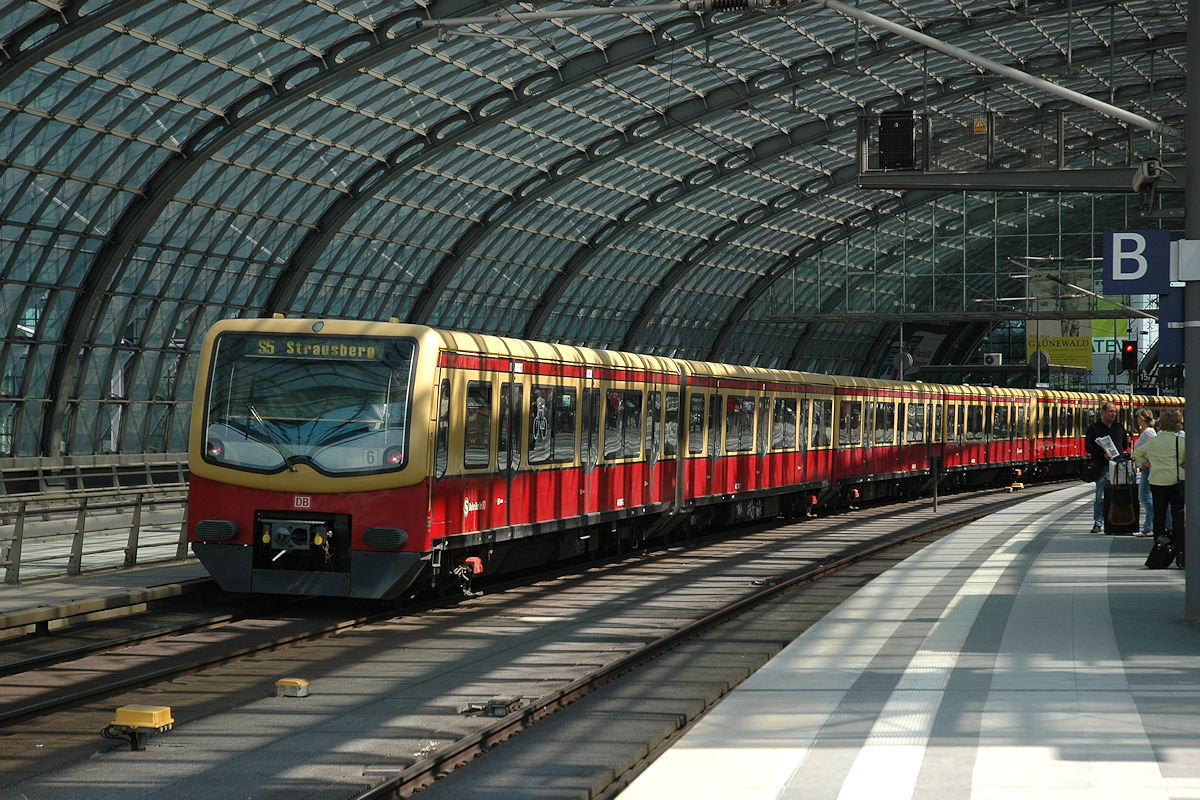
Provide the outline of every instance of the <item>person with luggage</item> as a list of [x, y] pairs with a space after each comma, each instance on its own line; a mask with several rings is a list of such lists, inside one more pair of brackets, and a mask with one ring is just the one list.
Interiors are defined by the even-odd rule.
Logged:
[[[1092, 479], [1095, 483], [1095, 492], [1093, 506], [1093, 522], [1092, 533], [1101, 533], [1104, 529], [1104, 491], [1109, 481], [1108, 462], [1126, 451], [1128, 444], [1128, 438], [1125, 428], [1117, 419], [1117, 407], [1112, 401], [1106, 401], [1101, 408], [1099, 419], [1094, 422], [1086, 429], [1084, 447], [1089, 457]], [[1117, 456], [1113, 456], [1097, 441], [1108, 436], [1117, 452]]]
[[[1153, 518], [1153, 502], [1149, 479], [1149, 463], [1139, 464], [1137, 476], [1139, 500], [1144, 514], [1140, 532], [1134, 532], [1134, 536], [1148, 537], [1152, 534]], [[1135, 419], [1139, 432], [1134, 444], [1134, 450], [1143, 445], [1150, 439], [1157, 435], [1154, 425], [1154, 414], [1150, 409], [1143, 407], [1136, 412]]]
[[[1185, 444], [1182, 431], [1182, 418], [1178, 409], [1165, 409], [1160, 416], [1160, 433], [1134, 449], [1133, 457], [1137, 464], [1148, 463], [1150, 467], [1149, 476], [1154, 513], [1153, 527], [1156, 543], [1163, 539], [1173, 547], [1176, 562], [1181, 568], [1184, 564], [1184, 520]], [[1166, 528], [1168, 512], [1172, 520], [1173, 528], [1169, 534]]]

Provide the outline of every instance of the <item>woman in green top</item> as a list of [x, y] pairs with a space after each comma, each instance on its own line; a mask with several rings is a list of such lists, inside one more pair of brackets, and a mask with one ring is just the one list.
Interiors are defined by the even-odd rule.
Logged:
[[1179, 562], [1182, 567], [1182, 556], [1184, 540], [1183, 532], [1185, 464], [1185, 449], [1180, 412], [1176, 409], [1166, 409], [1160, 416], [1160, 434], [1136, 447], [1133, 453], [1134, 460], [1139, 464], [1150, 463], [1149, 480], [1153, 501], [1154, 522], [1153, 529], [1156, 537], [1166, 536], [1166, 518], [1169, 510], [1173, 521], [1172, 542], [1180, 556]]

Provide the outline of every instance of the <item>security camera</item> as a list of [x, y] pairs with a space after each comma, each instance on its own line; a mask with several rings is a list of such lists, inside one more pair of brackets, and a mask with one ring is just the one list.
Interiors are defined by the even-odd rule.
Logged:
[[1132, 182], [1132, 190], [1136, 192], [1150, 188], [1161, 178], [1164, 171], [1161, 160], [1156, 157], [1146, 157], [1135, 171]]

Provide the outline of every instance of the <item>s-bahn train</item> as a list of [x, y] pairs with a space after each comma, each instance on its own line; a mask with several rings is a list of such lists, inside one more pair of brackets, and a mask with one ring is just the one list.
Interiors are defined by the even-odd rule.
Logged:
[[1181, 399], [888, 381], [700, 362], [448, 331], [406, 323], [276, 318], [218, 322], [203, 343], [190, 433], [188, 535], [195, 553], [223, 589], [231, 591], [389, 599], [412, 593], [466, 589], [471, 578], [636, 547], [648, 539], [689, 534], [717, 522], [809, 514], [815, 510], [925, 492], [1010, 483], [1018, 469], [1027, 477], [1059, 478], [1077, 474], [1083, 456], [1082, 433], [1103, 399], [1115, 401], [1128, 428], [1132, 406], [1181, 406]]

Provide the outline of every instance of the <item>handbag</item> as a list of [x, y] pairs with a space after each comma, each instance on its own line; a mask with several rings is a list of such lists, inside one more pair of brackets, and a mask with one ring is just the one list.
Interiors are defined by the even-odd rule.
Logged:
[[1155, 570], [1168, 568], [1176, 555], [1175, 549], [1170, 542], [1170, 538], [1166, 536], [1161, 536], [1156, 538], [1151, 550], [1146, 559], [1145, 566], [1149, 569]]

